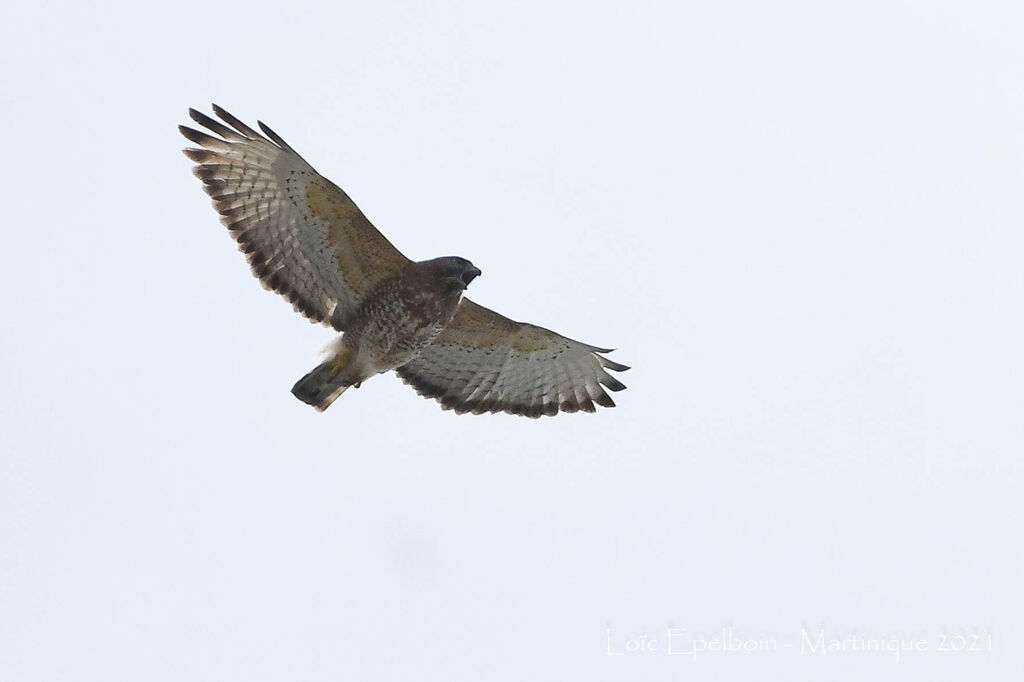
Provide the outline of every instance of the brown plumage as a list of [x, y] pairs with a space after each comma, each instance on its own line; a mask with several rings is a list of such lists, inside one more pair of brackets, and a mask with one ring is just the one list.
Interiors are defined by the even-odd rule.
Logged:
[[293, 394], [322, 411], [349, 387], [392, 369], [420, 393], [459, 413], [505, 412], [533, 417], [615, 406], [604, 387], [617, 392], [625, 387], [605, 370], [622, 371], [628, 368], [601, 356], [609, 350], [586, 345], [533, 325], [512, 321], [461, 296], [480, 271], [466, 259], [450, 256], [415, 263], [400, 253], [369, 221], [342, 190], [312, 169], [282, 138], [260, 122], [263, 136], [214, 104], [219, 121], [190, 108], [190, 117], [217, 136], [179, 125], [182, 135], [201, 147], [185, 150], [215, 207], [263, 285], [283, 295], [304, 316], [345, 333], [331, 344], [326, 359], [294, 385]]

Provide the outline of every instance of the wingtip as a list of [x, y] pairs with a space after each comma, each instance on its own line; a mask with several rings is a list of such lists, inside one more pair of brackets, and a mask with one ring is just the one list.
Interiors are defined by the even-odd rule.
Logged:
[[219, 105], [215, 103], [211, 103], [211, 111], [219, 118], [227, 123], [231, 124], [231, 120], [235, 118], [232, 114], [225, 109]]
[[631, 367], [618, 363], [600, 355], [596, 355], [603, 368], [618, 372], [628, 371]]
[[204, 113], [194, 108], [189, 108], [189, 117], [195, 122], [201, 125], [205, 126], [210, 119], [210, 117]]
[[258, 126], [268, 138], [281, 147], [285, 149], [291, 150], [291, 148], [284, 139], [263, 122], [261, 120], [257, 120]]
[[631, 367], [615, 362], [603, 356], [615, 352], [616, 349], [612, 348], [602, 348], [594, 346], [588, 346], [589, 350], [594, 353], [600, 363], [604, 368], [619, 372], [630, 370]]
[[611, 391], [616, 392], [624, 390], [626, 386], [616, 379], [607, 373], [603, 373], [603, 375], [599, 378], [599, 382]]

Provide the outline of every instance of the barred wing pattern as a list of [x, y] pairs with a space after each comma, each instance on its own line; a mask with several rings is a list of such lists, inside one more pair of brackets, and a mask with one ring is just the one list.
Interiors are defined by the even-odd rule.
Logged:
[[612, 351], [583, 344], [537, 326], [513, 321], [463, 298], [454, 319], [438, 338], [415, 359], [397, 369], [398, 375], [421, 395], [438, 400], [444, 409], [452, 409], [459, 413], [505, 412], [534, 418], [559, 412], [596, 411], [595, 406], [614, 407], [614, 403], [602, 386], [616, 392], [626, 387], [605, 370], [622, 371], [629, 369], [600, 355]]
[[253, 272], [265, 287], [283, 295], [300, 312], [308, 318], [344, 331], [362, 300], [375, 285], [410, 262], [370, 222], [342, 190], [321, 175], [262, 122], [258, 123], [265, 136], [249, 127], [215, 104], [213, 110], [223, 123], [191, 108], [190, 118], [217, 136], [179, 125], [180, 133], [202, 148], [189, 148], [183, 152], [198, 165], [192, 170], [202, 181], [222, 221], [245, 254]]

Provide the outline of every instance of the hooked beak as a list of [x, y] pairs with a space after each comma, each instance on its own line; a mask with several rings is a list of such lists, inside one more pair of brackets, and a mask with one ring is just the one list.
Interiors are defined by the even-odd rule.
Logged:
[[482, 274], [481, 270], [475, 267], [470, 270], [465, 271], [462, 275], [461, 278], [464, 288], [468, 288], [468, 286], [472, 281], [474, 279]]

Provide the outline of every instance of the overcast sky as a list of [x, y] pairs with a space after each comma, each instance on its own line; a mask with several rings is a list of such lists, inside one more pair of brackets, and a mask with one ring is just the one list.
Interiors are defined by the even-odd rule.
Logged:
[[[4, 212], [0, 313], [0, 680], [41, 680], [561, 680], [657, 682], [686, 679], [1011, 679], [1024, 673], [1022, 475], [1024, 416], [1024, 10], [1018, 2], [483, 3], [165, 4], [18, 3], [0, 12]], [[617, 352], [610, 357], [631, 366], [616, 409], [540, 420], [445, 413], [390, 375], [375, 378], [319, 415], [288, 392], [333, 334], [308, 323], [254, 280], [194, 177], [175, 126], [215, 101], [250, 124], [261, 118], [350, 196], [408, 257], [461, 254], [486, 273], [471, 286], [474, 301]]]

